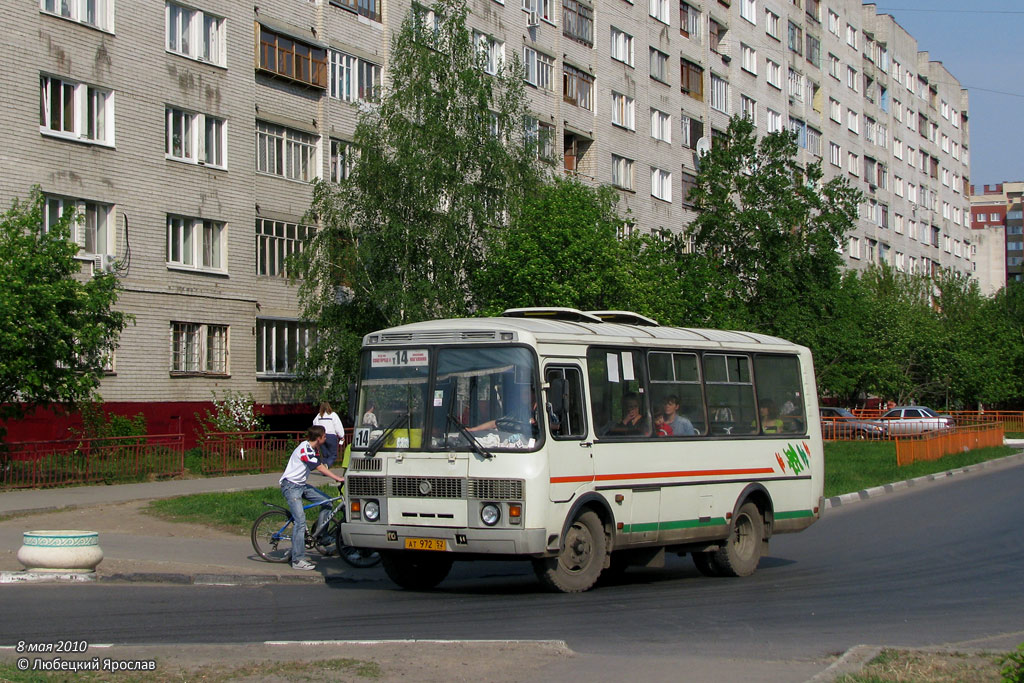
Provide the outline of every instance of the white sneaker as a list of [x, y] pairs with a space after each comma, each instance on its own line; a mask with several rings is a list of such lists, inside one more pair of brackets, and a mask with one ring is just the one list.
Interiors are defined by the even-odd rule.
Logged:
[[291, 564], [293, 569], [306, 570], [313, 570], [316, 568], [315, 565], [307, 560], [301, 560], [297, 562]]

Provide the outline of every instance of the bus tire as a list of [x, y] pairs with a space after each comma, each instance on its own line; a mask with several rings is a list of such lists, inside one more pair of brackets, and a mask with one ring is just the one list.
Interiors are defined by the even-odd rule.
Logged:
[[714, 552], [691, 552], [693, 561], [697, 569], [703, 576], [712, 577], [718, 577], [723, 575], [715, 562], [714, 556]]
[[454, 560], [446, 554], [427, 551], [381, 551], [380, 555], [385, 572], [392, 581], [403, 588], [413, 590], [425, 590], [433, 588], [448, 576]]
[[710, 559], [722, 576], [744, 577], [753, 574], [759, 564], [764, 538], [765, 528], [763, 516], [757, 506], [751, 502], [747, 502], [742, 505], [733, 519], [729, 535]]
[[607, 554], [607, 539], [604, 527], [598, 515], [590, 509], [580, 513], [569, 527], [563, 540], [559, 553], [556, 557], [534, 560], [534, 569], [538, 578], [544, 586], [552, 590], [566, 593], [587, 591], [595, 584], [603, 569]]

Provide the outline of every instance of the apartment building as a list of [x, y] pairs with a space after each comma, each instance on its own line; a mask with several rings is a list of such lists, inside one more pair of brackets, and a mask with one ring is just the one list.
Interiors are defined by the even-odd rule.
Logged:
[[[305, 222], [313, 178], [342, 179], [350, 168], [359, 102], [371, 101], [387, 83], [390, 38], [412, 7], [429, 14], [429, 7], [400, 0], [266, 0], [251, 7], [226, 0], [39, 0], [10, 6], [6, 65], [0, 80], [8, 123], [0, 201], [24, 195], [37, 183], [47, 196], [47, 222], [71, 205], [84, 217], [75, 230], [84, 274], [113, 269], [125, 285], [119, 306], [136, 317], [125, 331], [100, 389], [105, 403], [124, 412], [146, 411], [152, 432], [188, 430], [196, 407], [227, 390], [251, 393], [271, 416], [307, 410], [293, 380], [296, 360], [312, 329], [300, 319], [294, 288], [287, 283], [284, 258], [299, 249], [316, 225]], [[931, 273], [942, 267], [974, 273], [968, 199], [968, 104], [966, 90], [893, 19], [853, 0], [469, 0], [470, 22], [490, 68], [517, 53], [522, 59], [533, 120], [560, 168], [589, 182], [615, 185], [637, 229], [684, 231], [695, 215], [688, 200], [700, 149], [714, 144], [734, 113], [751, 117], [759, 131], [794, 130], [804, 161], [822, 160], [827, 176], [846, 176], [866, 194], [860, 219], [844, 250], [850, 268], [883, 261], [902, 271]]]
[[1005, 286], [1009, 281], [1024, 281], [1024, 221], [1022, 217], [1022, 196], [1024, 192], [1024, 182], [1007, 182], [990, 185], [982, 185], [980, 193], [973, 184], [970, 188], [971, 226], [975, 234], [981, 236], [988, 246], [983, 257], [979, 254], [978, 263], [979, 280], [985, 292], [993, 292]]

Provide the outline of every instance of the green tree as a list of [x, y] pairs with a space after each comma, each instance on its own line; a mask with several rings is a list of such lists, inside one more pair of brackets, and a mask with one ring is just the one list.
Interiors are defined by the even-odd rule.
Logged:
[[351, 377], [360, 337], [371, 329], [432, 318], [467, 315], [472, 309], [471, 275], [482, 267], [485, 247], [499, 230], [517, 217], [521, 201], [540, 183], [536, 141], [525, 136], [527, 109], [518, 59], [491, 69], [466, 24], [467, 11], [464, 0], [441, 0], [432, 10], [443, 20], [431, 27], [414, 8], [393, 40], [389, 62], [390, 80], [378, 103], [361, 105], [354, 141], [359, 156], [349, 177], [340, 183], [317, 183], [311, 210], [322, 226], [296, 262], [303, 315], [318, 324], [318, 334], [301, 370], [318, 395], [344, 396], [341, 386]]
[[0, 300], [0, 402], [10, 417], [35, 404], [56, 403], [74, 404], [94, 397], [106, 360], [115, 347], [118, 336], [130, 320], [130, 315], [113, 310], [119, 291], [119, 282], [112, 273], [82, 278], [79, 261], [74, 258], [80, 249], [70, 238], [73, 221], [81, 219], [69, 211], [45, 232], [42, 228], [43, 196], [36, 187], [27, 201], [15, 200], [0, 221], [0, 280], [5, 284]]
[[752, 328], [815, 346], [820, 332], [820, 322], [829, 319], [840, 280], [841, 256], [837, 251], [856, 220], [860, 194], [841, 176], [824, 183], [820, 162], [801, 166], [797, 159], [797, 139], [792, 133], [778, 132], [758, 138], [750, 120], [734, 116], [725, 135], [716, 138], [711, 151], [702, 159], [695, 186], [689, 196], [700, 213], [688, 230], [694, 238], [697, 254], [707, 261], [706, 269], [714, 272], [715, 296], [739, 306], [739, 316]]

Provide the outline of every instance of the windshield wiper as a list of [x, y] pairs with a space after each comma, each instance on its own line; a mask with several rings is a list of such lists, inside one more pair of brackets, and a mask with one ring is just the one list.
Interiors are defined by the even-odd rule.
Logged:
[[364, 457], [374, 457], [383, 445], [388, 437], [403, 423], [409, 419], [409, 413], [403, 413], [396, 418], [374, 441], [365, 452]]
[[485, 459], [493, 459], [494, 455], [482, 447], [482, 446], [467, 426], [460, 421], [454, 414], [454, 400], [450, 405], [449, 412], [447, 418], [448, 422], [455, 425], [456, 429], [466, 438], [472, 450]]

